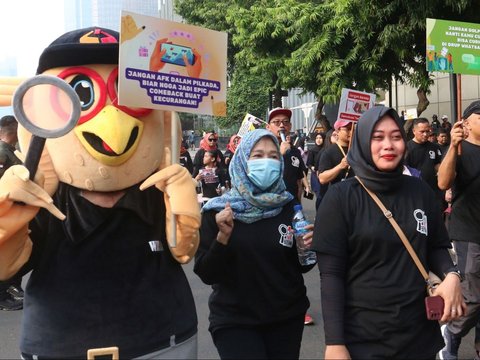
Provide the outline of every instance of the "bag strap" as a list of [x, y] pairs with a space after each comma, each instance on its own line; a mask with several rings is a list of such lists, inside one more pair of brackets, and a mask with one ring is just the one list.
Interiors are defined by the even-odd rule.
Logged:
[[426, 282], [429, 283], [429, 277], [428, 273], [418, 257], [415, 251], [408, 240], [406, 236], [394, 218], [392, 214], [384, 205], [375, 193], [371, 192], [363, 183], [358, 176], [354, 176], [362, 186], [372, 198], [382, 211], [384, 215], [389, 221], [400, 238], [416, 265]]

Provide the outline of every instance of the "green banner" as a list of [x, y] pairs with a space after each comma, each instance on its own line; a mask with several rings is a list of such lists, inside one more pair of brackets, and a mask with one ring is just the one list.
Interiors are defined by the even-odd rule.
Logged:
[[427, 38], [426, 53], [426, 65], [428, 71], [435, 71], [462, 74], [480, 75], [480, 24], [461, 22], [433, 19], [427, 19], [426, 34]]

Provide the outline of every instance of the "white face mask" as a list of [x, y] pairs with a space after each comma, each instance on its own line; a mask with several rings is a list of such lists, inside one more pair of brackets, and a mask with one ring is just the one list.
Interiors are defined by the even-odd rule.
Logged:
[[247, 160], [248, 171], [247, 175], [250, 180], [257, 186], [262, 190], [266, 190], [278, 180], [280, 176], [281, 166], [280, 160], [267, 158], [263, 158], [261, 159]]

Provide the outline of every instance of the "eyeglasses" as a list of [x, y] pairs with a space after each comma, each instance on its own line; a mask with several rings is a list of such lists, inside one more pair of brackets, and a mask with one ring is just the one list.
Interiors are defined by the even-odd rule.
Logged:
[[213, 138], [208, 138], [208, 142], [209, 141], [217, 142], [217, 139]]
[[276, 126], [280, 126], [280, 124], [284, 124], [282, 125], [286, 126], [291, 124], [291, 121], [289, 120], [273, 120], [271, 121], [270, 122], [270, 123], [275, 125]]
[[92, 69], [79, 66], [68, 68], [56, 75], [70, 84], [77, 94], [81, 102], [81, 115], [78, 122], [80, 124], [84, 123], [96, 116], [106, 104], [107, 96], [111, 99], [112, 105], [130, 115], [136, 117], [147, 116], [153, 109], [129, 107], [123, 106], [118, 104], [117, 90], [118, 72], [118, 67], [112, 70], [108, 77], [107, 82], [103, 80], [102, 76]]

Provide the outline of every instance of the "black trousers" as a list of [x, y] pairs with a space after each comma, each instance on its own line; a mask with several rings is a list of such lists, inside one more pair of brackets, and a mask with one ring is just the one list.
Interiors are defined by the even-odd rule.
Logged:
[[299, 355], [304, 325], [304, 314], [284, 322], [252, 327], [232, 327], [217, 329], [212, 333], [212, 337], [221, 359], [298, 359]]

